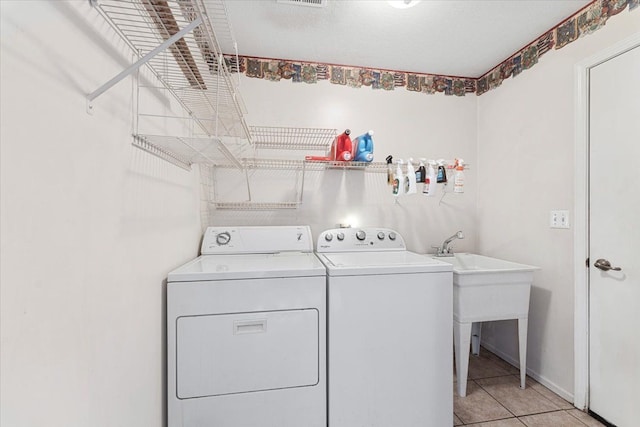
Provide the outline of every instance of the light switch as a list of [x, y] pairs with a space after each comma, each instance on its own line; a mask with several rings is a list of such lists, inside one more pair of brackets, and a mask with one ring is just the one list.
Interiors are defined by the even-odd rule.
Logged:
[[551, 210], [550, 213], [550, 228], [557, 228], [568, 229], [570, 228], [569, 215], [569, 210]]

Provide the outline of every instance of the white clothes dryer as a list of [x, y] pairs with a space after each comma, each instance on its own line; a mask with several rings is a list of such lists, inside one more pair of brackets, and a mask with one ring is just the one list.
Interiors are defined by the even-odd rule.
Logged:
[[352, 427], [356, 426], [379, 427], [400, 426], [405, 427], [446, 426], [453, 425], [452, 365], [452, 268], [450, 264], [408, 251], [401, 235], [392, 230], [382, 228], [329, 229], [320, 234], [317, 243], [318, 256], [327, 268], [328, 304], [328, 425], [332, 427]]
[[326, 270], [314, 253], [310, 228], [306, 226], [284, 227], [209, 227], [203, 238], [201, 256], [168, 274], [167, 301], [168, 427], [216, 426], [224, 427], [326, 427]]

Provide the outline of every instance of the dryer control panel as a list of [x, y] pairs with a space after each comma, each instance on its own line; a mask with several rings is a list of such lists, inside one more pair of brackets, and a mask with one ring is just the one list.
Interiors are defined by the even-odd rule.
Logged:
[[319, 235], [317, 242], [317, 252], [344, 252], [377, 251], [406, 250], [405, 241], [400, 234], [394, 230], [383, 228], [369, 227], [371, 228], [342, 228], [326, 230]]
[[295, 251], [300, 252], [313, 252], [313, 244], [310, 226], [274, 226], [254, 227], [248, 226], [222, 227], [208, 227], [204, 234], [201, 249], [201, 255], [222, 254], [253, 254], [287, 252]]

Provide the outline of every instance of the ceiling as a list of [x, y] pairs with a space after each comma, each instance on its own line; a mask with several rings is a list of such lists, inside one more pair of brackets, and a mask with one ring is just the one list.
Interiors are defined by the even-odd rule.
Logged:
[[538, 37], [591, 2], [591, 0], [423, 0], [409, 9], [396, 9], [383, 0], [326, 0], [326, 7], [316, 7], [281, 3], [276, 0], [227, 0], [226, 5], [230, 23], [238, 45], [238, 54], [248, 56], [334, 64], [420, 73], [477, 78], [481, 76]]

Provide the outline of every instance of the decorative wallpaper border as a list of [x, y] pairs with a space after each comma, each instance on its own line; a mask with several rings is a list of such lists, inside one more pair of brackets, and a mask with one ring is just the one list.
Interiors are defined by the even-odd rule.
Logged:
[[603, 27], [609, 18], [621, 12], [628, 6], [631, 12], [640, 5], [640, 0], [596, 0], [551, 30], [541, 36], [506, 60], [476, 80], [477, 89], [475, 94], [480, 95], [501, 85], [502, 81], [510, 77], [515, 77], [523, 71], [532, 67], [538, 62], [539, 58], [552, 49], [560, 49], [572, 42]]
[[409, 91], [429, 94], [442, 93], [449, 95], [463, 96], [470, 92], [480, 95], [499, 86], [505, 79], [519, 75], [522, 71], [533, 67], [543, 55], [552, 49], [559, 49], [576, 40], [601, 28], [609, 18], [621, 12], [628, 6], [631, 12], [640, 6], [640, 0], [594, 0], [592, 3], [541, 36], [479, 78], [456, 77], [441, 75], [414, 73], [389, 70], [277, 59], [259, 58], [244, 56], [225, 55], [225, 61], [231, 71], [244, 73], [247, 77], [264, 79], [272, 81], [290, 80], [295, 83], [302, 82], [312, 84], [322, 80], [327, 80], [331, 83], [355, 88], [368, 87], [375, 89], [392, 90], [402, 87]]
[[399, 87], [406, 87], [406, 90], [431, 94], [441, 92], [447, 95], [463, 96], [467, 93], [476, 93], [476, 79], [427, 74], [411, 73], [388, 70], [304, 62], [239, 56], [237, 60], [235, 56], [225, 55], [225, 61], [232, 72], [238, 69], [248, 77], [264, 79], [271, 81], [290, 80], [295, 83], [302, 82], [312, 84], [322, 80], [327, 80], [334, 84], [347, 86], [355, 88], [368, 87], [374, 89], [393, 90]]

